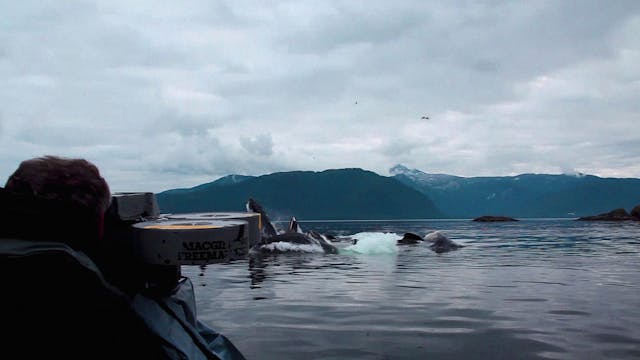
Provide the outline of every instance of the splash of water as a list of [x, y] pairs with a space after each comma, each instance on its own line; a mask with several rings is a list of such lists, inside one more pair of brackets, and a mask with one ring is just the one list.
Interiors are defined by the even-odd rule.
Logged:
[[351, 236], [352, 238], [357, 240], [357, 243], [346, 247], [340, 252], [347, 253], [352, 253], [373, 255], [388, 254], [398, 254], [397, 240], [400, 238], [397, 234], [393, 233], [367, 232], [361, 232]]
[[286, 242], [275, 242], [264, 245], [260, 245], [262, 249], [271, 251], [276, 252], [286, 252], [290, 251], [294, 252], [317, 253], [324, 253], [323, 248], [318, 244], [298, 244]]

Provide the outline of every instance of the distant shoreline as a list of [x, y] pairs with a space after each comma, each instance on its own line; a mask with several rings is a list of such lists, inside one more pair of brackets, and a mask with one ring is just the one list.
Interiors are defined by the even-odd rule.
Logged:
[[[472, 222], [473, 218], [451, 218], [443, 219], [439, 218], [417, 219], [344, 219], [338, 220], [334, 219], [328, 220], [318, 220], [320, 219], [306, 220], [298, 218], [297, 219], [299, 223], [307, 223], [330, 222], [426, 222], [424, 221], [431, 222], [456, 221], [467, 221]], [[517, 218], [518, 220], [527, 221], [554, 221], [577, 220], [579, 217], [563, 217], [561, 218]], [[290, 220], [272, 220], [272, 222], [277, 223], [288, 223]]]

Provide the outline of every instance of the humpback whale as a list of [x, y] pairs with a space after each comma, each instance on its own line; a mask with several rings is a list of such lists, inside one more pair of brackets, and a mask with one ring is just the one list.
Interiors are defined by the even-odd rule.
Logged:
[[454, 242], [447, 237], [439, 231], [435, 231], [430, 233], [425, 236], [425, 241], [431, 242], [430, 249], [438, 253], [447, 252], [452, 250], [456, 250], [459, 248], [463, 247], [463, 246]]
[[332, 254], [338, 254], [338, 248], [331, 243], [325, 236], [314, 231], [303, 232], [294, 216], [292, 218], [286, 231], [277, 231], [275, 227], [271, 222], [263, 207], [258, 203], [254, 199], [250, 198], [246, 205], [248, 211], [260, 213], [262, 224], [261, 240], [251, 248], [252, 252], [270, 253], [289, 252], [322, 252]]
[[447, 237], [439, 231], [435, 231], [428, 234], [423, 238], [417, 234], [411, 233], [405, 233], [402, 239], [398, 239], [398, 244], [415, 244], [421, 242], [426, 241], [431, 243], [430, 249], [437, 253], [440, 253], [458, 249], [464, 246], [454, 242]]
[[412, 233], [404, 233], [403, 238], [398, 240], [398, 244], [413, 244], [424, 241], [424, 239], [420, 236], [416, 234]]

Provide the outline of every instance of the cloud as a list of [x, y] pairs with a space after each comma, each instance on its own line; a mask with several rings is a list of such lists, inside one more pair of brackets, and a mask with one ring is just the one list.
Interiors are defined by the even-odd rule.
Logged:
[[271, 4], [194, 0], [180, 3], [89, 1], [71, 4], [31, 2], [3, 3], [0, 11], [7, 18], [0, 26], [0, 100], [3, 105], [0, 121], [0, 175], [8, 176], [23, 159], [50, 153], [86, 157], [98, 164], [115, 189], [159, 191], [174, 187], [193, 186], [232, 173], [258, 175], [277, 171], [361, 167], [383, 174], [394, 164], [403, 163], [425, 171], [467, 176], [510, 175], [525, 172], [559, 172], [568, 166], [580, 172], [609, 176], [640, 177], [637, 122], [640, 112], [640, 43], [640, 2], [620, 0], [607, 5], [600, 1], [562, 2], [454, 1], [438, 2], [406, 1], [391, 5], [385, 1], [349, 2], [278, 2]]
[[254, 137], [240, 137], [239, 141], [241, 145], [245, 150], [251, 154], [255, 155], [264, 156], [271, 156], [273, 153], [273, 141], [270, 134], [261, 134]]
[[196, 115], [191, 115], [181, 114], [170, 110], [160, 115], [152, 122], [148, 130], [151, 133], [157, 134], [170, 133], [177, 133], [183, 136], [202, 134], [211, 131], [220, 126], [219, 122], [214, 116], [206, 114]]

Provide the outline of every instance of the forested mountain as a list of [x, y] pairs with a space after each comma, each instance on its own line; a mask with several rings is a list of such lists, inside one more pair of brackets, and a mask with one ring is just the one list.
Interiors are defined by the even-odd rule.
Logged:
[[629, 210], [640, 203], [640, 179], [630, 178], [601, 178], [596, 176], [580, 174], [572, 175], [527, 174], [503, 177], [461, 177], [439, 174], [431, 174], [397, 165], [390, 170], [394, 178], [418, 190], [431, 198], [439, 209], [448, 215], [454, 217], [466, 218], [489, 214], [494, 215], [506, 215], [514, 217], [573, 217], [604, 213], [616, 208], [624, 208]]
[[523, 218], [530, 217], [576, 217], [604, 213], [616, 208], [630, 209], [640, 203], [640, 179], [630, 178], [602, 178], [584, 174], [570, 175], [528, 174], [500, 177], [462, 177], [443, 174], [431, 174], [397, 165], [390, 170], [392, 176], [386, 177], [358, 168], [329, 170], [319, 172], [307, 171], [282, 172], [259, 176], [230, 175], [189, 189], [175, 189], [156, 194], [162, 212], [239, 211], [245, 211], [245, 203], [251, 196], [260, 202], [275, 219], [286, 220], [293, 215], [302, 220], [323, 219], [405, 219], [450, 217], [455, 218], [472, 218], [484, 215], [500, 215]]
[[246, 211], [245, 204], [251, 196], [264, 206], [274, 220], [285, 220], [294, 215], [300, 220], [323, 219], [400, 219], [423, 218], [441, 218], [446, 216], [438, 210], [426, 195], [392, 178], [378, 175], [372, 172], [359, 169], [338, 169], [318, 172], [306, 171], [281, 172], [255, 177], [233, 175], [189, 189], [175, 189], [156, 194], [162, 212], [240, 211]]

